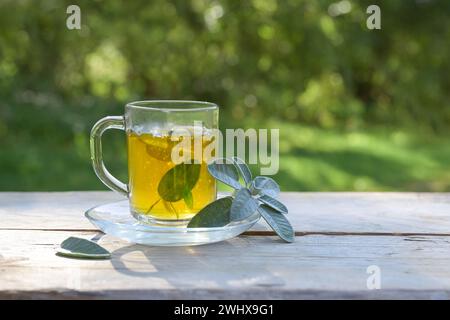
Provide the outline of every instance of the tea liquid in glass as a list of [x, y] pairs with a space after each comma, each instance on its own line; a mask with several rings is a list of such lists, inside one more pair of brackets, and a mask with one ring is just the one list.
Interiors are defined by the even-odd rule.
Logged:
[[[216, 199], [216, 181], [209, 173], [207, 169], [207, 163], [214, 154], [210, 155], [205, 150], [214, 140], [214, 136], [206, 130], [201, 130], [201, 136], [192, 135], [181, 137], [172, 135], [172, 131], [138, 134], [131, 131], [127, 133], [130, 199], [131, 207], [133, 214], [161, 222], [173, 222], [190, 219], [204, 207]], [[194, 158], [194, 145], [201, 146], [201, 155], [196, 151], [197, 163], [191, 162], [176, 164], [172, 161], [172, 149], [184, 139], [189, 139], [190, 145], [189, 150], [183, 149], [184, 156], [190, 153], [189, 158]]]

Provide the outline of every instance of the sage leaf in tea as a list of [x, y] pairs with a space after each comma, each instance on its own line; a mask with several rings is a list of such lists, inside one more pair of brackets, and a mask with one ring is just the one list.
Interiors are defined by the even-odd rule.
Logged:
[[199, 179], [201, 166], [200, 164], [191, 164], [181, 163], [172, 168], [164, 175], [159, 183], [158, 188], [158, 192], [161, 198], [166, 201], [171, 202], [175, 202], [185, 198], [186, 190], [190, 191], [193, 189]]
[[233, 197], [225, 197], [217, 200], [211, 203], [206, 206], [192, 218], [187, 227], [189, 228], [206, 227], [221, 227], [226, 225], [231, 222], [230, 217], [230, 209], [233, 201]]
[[228, 159], [220, 158], [215, 160], [208, 165], [208, 170], [211, 175], [218, 180], [236, 189], [240, 189], [242, 187], [239, 181], [239, 175], [233, 162]]
[[238, 170], [246, 185], [247, 186], [251, 183], [252, 179], [252, 175], [250, 170], [246, 163], [241, 159], [237, 157], [232, 157], [232, 160], [234, 164]]
[[288, 214], [288, 210], [286, 206], [282, 203], [274, 198], [271, 197], [266, 195], [263, 195], [259, 197], [258, 200], [276, 210], [284, 214]]
[[287, 242], [293, 242], [295, 234], [293, 229], [289, 222], [286, 218], [286, 216], [266, 205], [264, 203], [258, 207], [258, 211], [264, 219], [280, 238]]
[[146, 143], [146, 152], [152, 157], [157, 159], [161, 161], [165, 161], [166, 162], [171, 160], [171, 152], [166, 151], [169, 150], [173, 147], [168, 144], [165, 146], [156, 145], [150, 144], [146, 142], [144, 140], [144, 143]]
[[110, 252], [103, 248], [103, 247], [92, 241], [80, 238], [74, 237], [69, 237], [61, 243], [60, 248], [57, 249], [57, 255], [75, 258], [90, 259], [109, 259], [111, 256]]
[[230, 217], [232, 221], [242, 220], [247, 218], [257, 211], [258, 205], [257, 201], [253, 198], [250, 192], [247, 188], [242, 188], [237, 191], [232, 204], [230, 211]]
[[174, 213], [176, 215], [177, 219], [179, 218], [179, 214], [178, 213], [170, 201], [162, 200], [162, 202], [164, 206], [167, 211], [167, 212]]
[[263, 176], [258, 176], [253, 180], [252, 185], [252, 193], [255, 194], [267, 195], [273, 198], [275, 198], [279, 195], [280, 191], [280, 189], [277, 183], [271, 178]]
[[193, 198], [191, 190], [190, 190], [186, 188], [184, 191], [183, 197], [184, 201], [189, 209], [192, 209], [193, 207]]

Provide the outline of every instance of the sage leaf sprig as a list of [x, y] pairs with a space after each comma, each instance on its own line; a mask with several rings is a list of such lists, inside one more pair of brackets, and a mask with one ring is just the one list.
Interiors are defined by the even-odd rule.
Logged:
[[[285, 216], [288, 212], [288, 208], [277, 199], [280, 189], [277, 183], [271, 178], [263, 176], [258, 176], [253, 179], [251, 172], [245, 162], [237, 157], [230, 158], [223, 158], [216, 159], [208, 165], [208, 171], [214, 178], [234, 188], [235, 190], [232, 196], [219, 199], [211, 203], [204, 208], [192, 218], [188, 225], [189, 228], [202, 227], [219, 227], [224, 226], [232, 222], [244, 220], [258, 212], [261, 216], [280, 238], [287, 242], [294, 242], [294, 230]], [[241, 176], [243, 184], [239, 181]]]

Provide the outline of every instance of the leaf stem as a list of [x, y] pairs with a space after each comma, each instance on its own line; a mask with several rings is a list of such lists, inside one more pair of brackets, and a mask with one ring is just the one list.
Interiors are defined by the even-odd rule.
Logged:
[[168, 202], [170, 207], [171, 207], [174, 212], [175, 212], [177, 219], [179, 219], [179, 214], [178, 213], [171, 202]]
[[162, 199], [160, 198], [154, 203], [153, 203], [147, 211], [146, 214], [150, 213], [150, 212], [157, 203], [160, 203], [158, 202]]

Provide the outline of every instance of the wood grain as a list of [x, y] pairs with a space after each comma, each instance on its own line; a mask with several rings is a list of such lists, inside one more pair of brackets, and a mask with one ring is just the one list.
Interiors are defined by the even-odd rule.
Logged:
[[[320, 233], [361, 234], [368, 233], [373, 234], [437, 234], [446, 235], [450, 234], [450, 194], [443, 193], [293, 193], [288, 192], [281, 195], [281, 199], [289, 208], [289, 218], [295, 230], [300, 234]], [[122, 200], [122, 197], [112, 192], [92, 192], [22, 193], [12, 192], [0, 193], [0, 229], [72, 230], [96, 230], [84, 217], [84, 211], [93, 206], [104, 203]], [[254, 227], [253, 231], [261, 231], [268, 230], [265, 224], [261, 222]]]
[[[448, 249], [450, 245], [450, 194], [414, 193], [282, 193], [281, 199], [289, 208], [289, 218], [296, 231], [296, 243], [284, 244], [269, 232], [262, 222], [244, 235], [221, 243], [195, 247], [149, 247], [130, 244], [100, 233], [84, 217], [84, 211], [92, 206], [123, 199], [112, 192], [83, 192], [29, 193], [7, 192], [0, 195], [0, 299], [52, 298], [57, 299], [104, 298], [121, 299], [378, 299], [450, 299], [450, 257]], [[112, 260], [94, 261], [62, 258], [55, 255], [55, 248], [70, 235], [96, 240], [112, 252]], [[379, 266], [381, 273], [381, 290], [367, 290], [368, 266]]]
[[[112, 260], [93, 261], [62, 258], [55, 255], [55, 249], [61, 241], [70, 236], [90, 238], [98, 236], [95, 232], [40, 231], [34, 230], [2, 230], [0, 234], [0, 298], [54, 297], [67, 298], [194, 299], [235, 299], [242, 298], [263, 299], [324, 298], [407, 298], [446, 299], [450, 297], [450, 272], [449, 237], [349, 236], [328, 236], [314, 235], [298, 237], [293, 245], [281, 243], [276, 237], [260, 236], [243, 236], [217, 244], [193, 247], [149, 247], [129, 244], [108, 236], [102, 236], [99, 243], [112, 252]], [[372, 265], [379, 266], [381, 273], [381, 290], [368, 290], [366, 283], [368, 277], [367, 268]]]

